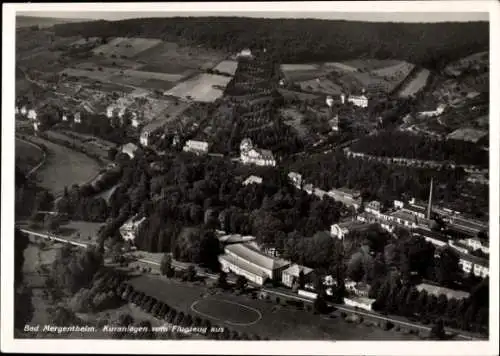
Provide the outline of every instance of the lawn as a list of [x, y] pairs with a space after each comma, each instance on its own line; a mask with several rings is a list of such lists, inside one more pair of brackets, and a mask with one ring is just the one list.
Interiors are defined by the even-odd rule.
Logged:
[[43, 157], [43, 152], [39, 148], [34, 145], [24, 141], [17, 139], [15, 141], [15, 149], [16, 165], [24, 172], [28, 172], [36, 166], [42, 161]]
[[51, 191], [56, 194], [61, 193], [65, 187], [69, 187], [75, 184], [82, 184], [89, 181], [98, 174], [100, 169], [98, 163], [89, 157], [81, 153], [38, 137], [31, 137], [30, 140], [37, 144], [42, 144], [46, 146], [48, 150], [47, 160], [45, 164], [37, 171], [36, 176], [41, 186]]
[[[180, 311], [194, 315], [200, 312], [209, 315], [215, 325], [225, 326], [231, 329], [276, 340], [382, 340], [411, 339], [411, 336], [393, 332], [387, 332], [374, 327], [361, 324], [348, 324], [339, 317], [329, 318], [315, 315], [308, 311], [299, 310], [295, 307], [286, 305], [282, 302], [278, 305], [274, 300], [266, 301], [228, 293], [209, 294], [206, 287], [193, 285], [159, 277], [145, 275], [132, 279], [130, 282], [135, 288], [161, 300]], [[257, 318], [260, 313], [261, 319]]]

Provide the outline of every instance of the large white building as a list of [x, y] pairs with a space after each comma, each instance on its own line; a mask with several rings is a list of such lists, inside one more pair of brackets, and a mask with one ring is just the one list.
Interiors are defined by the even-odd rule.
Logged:
[[124, 240], [129, 241], [134, 241], [136, 237], [138, 230], [140, 226], [146, 219], [145, 217], [139, 218], [136, 216], [134, 216], [123, 224], [120, 228], [119, 230], [121, 235]]
[[208, 148], [209, 144], [207, 142], [203, 141], [189, 140], [189, 142], [188, 140], [183, 148], [183, 151], [188, 152], [198, 153], [202, 153], [204, 154], [208, 153]]
[[298, 189], [302, 189], [303, 180], [301, 174], [294, 172], [290, 172], [289, 174], [288, 172], [288, 177], [292, 184]]
[[368, 107], [368, 98], [364, 95], [357, 96], [353, 95], [349, 95], [346, 100], [356, 106], [364, 108]]
[[135, 152], [136, 152], [138, 148], [135, 144], [131, 143], [128, 143], [121, 147], [121, 152], [127, 154], [132, 160], [135, 156]]
[[303, 266], [296, 264], [292, 264], [292, 265], [285, 269], [282, 274], [282, 281], [283, 285], [284, 285], [291, 288], [296, 281], [298, 282], [301, 271], [306, 279], [306, 280], [310, 279], [311, 274], [313, 273], [313, 269]]
[[267, 279], [281, 281], [283, 272], [291, 263], [281, 259], [269, 257], [258, 250], [245, 243], [228, 245], [224, 248], [225, 253], [219, 256], [219, 261], [224, 272], [230, 272], [243, 276], [250, 281], [259, 285], [263, 285]]
[[243, 164], [254, 164], [260, 166], [276, 166], [276, 161], [273, 154], [270, 150], [261, 149], [254, 147], [252, 141], [249, 138], [243, 139], [240, 145], [240, 158]]
[[331, 230], [330, 232], [332, 237], [335, 237], [342, 241], [346, 235], [353, 231], [364, 231], [374, 226], [370, 224], [358, 221], [347, 221], [340, 223], [331, 225]]

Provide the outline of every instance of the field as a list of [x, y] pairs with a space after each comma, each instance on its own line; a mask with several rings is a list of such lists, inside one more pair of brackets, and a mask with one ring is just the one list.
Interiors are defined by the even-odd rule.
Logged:
[[47, 161], [36, 174], [36, 178], [42, 187], [47, 189], [56, 194], [62, 192], [65, 186], [69, 187], [74, 184], [83, 184], [90, 180], [99, 173], [99, 165], [93, 160], [87, 156], [81, 153], [53, 143], [49, 141], [35, 137], [29, 139], [38, 144], [43, 144], [48, 148]]
[[43, 152], [38, 148], [34, 145], [18, 139], [15, 139], [15, 149], [16, 165], [24, 172], [28, 172], [36, 166], [42, 161], [43, 157]]
[[474, 69], [480, 69], [485, 67], [489, 67], [489, 52], [479, 52], [463, 58], [447, 65], [444, 70], [444, 73], [454, 76], [459, 76], [465, 68], [471, 67]]
[[108, 151], [111, 147], [115, 147], [116, 145], [110, 142], [97, 138], [88, 135], [84, 135], [80, 134], [70, 131], [55, 131], [52, 130], [44, 132], [50, 139], [61, 140], [69, 142], [80, 149], [83, 149], [87, 152], [91, 154], [97, 155], [106, 161], [108, 158]]
[[42, 28], [50, 27], [56, 24], [60, 24], [74, 22], [79, 22], [88, 21], [88, 19], [78, 19], [70, 18], [72, 19], [58, 18], [43, 17], [21, 16], [16, 16], [16, 28], [29, 27], [34, 26], [38, 26]]
[[155, 276], [140, 276], [129, 281], [135, 288], [159, 299], [180, 311], [205, 318], [211, 319], [213, 324], [227, 327], [231, 329], [276, 340], [358, 340], [362, 338], [369, 340], [411, 339], [413, 336], [391, 332], [387, 332], [360, 324], [361, 325], [348, 324], [338, 317], [330, 318], [318, 316], [306, 311], [282, 304], [278, 305], [273, 301], [258, 300], [245, 296], [236, 296], [230, 293], [207, 293], [206, 287], [191, 285]]
[[358, 68], [356, 66], [352, 66], [347, 63], [333, 62], [327, 62], [329, 63], [325, 63], [325, 66], [334, 68], [338, 69], [342, 71], [350, 72], [354, 72], [358, 71]]
[[226, 73], [232, 75], [234, 75], [236, 71], [238, 66], [238, 62], [237, 61], [229, 60], [225, 60], [221, 62], [214, 68], [213, 69], [214, 71], [218, 71], [222, 73]]
[[302, 90], [306, 91], [323, 93], [333, 95], [340, 95], [342, 92], [342, 87], [331, 80], [322, 78], [318, 80], [313, 80], [301, 81], [299, 84]]
[[454, 131], [447, 136], [448, 139], [450, 139], [466, 141], [474, 143], [479, 141], [482, 137], [486, 136], [489, 133], [486, 131], [478, 130], [470, 128], [462, 128]]
[[408, 97], [413, 95], [420, 91], [426, 84], [430, 74], [429, 70], [425, 69], [421, 69], [414, 79], [409, 82], [400, 92], [399, 95], [401, 97]]
[[108, 43], [102, 45], [92, 50], [94, 53], [106, 56], [115, 56], [120, 57], [124, 56], [128, 58], [134, 57], [140, 53], [161, 43], [162, 41], [158, 39], [136, 38], [123, 38], [119, 37], [113, 39]]
[[208, 74], [201, 74], [179, 84], [165, 93], [165, 95], [177, 97], [185, 99], [190, 99], [203, 102], [212, 102], [223, 95], [223, 91], [225, 87], [231, 79], [230, 77]]

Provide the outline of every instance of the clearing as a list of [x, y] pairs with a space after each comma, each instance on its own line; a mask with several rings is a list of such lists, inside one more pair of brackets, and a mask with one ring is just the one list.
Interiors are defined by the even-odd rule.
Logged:
[[227, 74], [234, 75], [236, 71], [238, 66], [238, 62], [237, 61], [229, 60], [225, 60], [221, 62], [212, 70]]
[[197, 76], [180, 83], [176, 86], [164, 93], [166, 94], [164, 95], [177, 97], [185, 99], [191, 99], [195, 101], [208, 102], [212, 102], [221, 97], [226, 86], [232, 78], [231, 77], [209, 74], [201, 74]]
[[135, 38], [126, 38], [118, 37], [113, 39], [109, 42], [98, 47], [94, 49], [92, 53], [107, 56], [113, 56], [120, 57], [124, 56], [128, 58], [133, 57], [144, 51], [157, 45], [163, 42], [159, 39]]
[[406, 85], [400, 92], [399, 96], [402, 97], [408, 97], [413, 95], [420, 91], [426, 84], [430, 74], [430, 71], [426, 69], [421, 69], [415, 77], [414, 79], [413, 79], [408, 83]]

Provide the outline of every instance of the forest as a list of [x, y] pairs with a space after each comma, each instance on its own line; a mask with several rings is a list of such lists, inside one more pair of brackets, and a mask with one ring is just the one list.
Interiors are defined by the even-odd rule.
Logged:
[[367, 136], [354, 143], [351, 147], [352, 151], [376, 156], [395, 157], [401, 157], [411, 159], [428, 160], [448, 162], [453, 162], [457, 164], [478, 165], [486, 168], [489, 164], [488, 153], [483, 150], [475, 144], [457, 140], [436, 140], [425, 136], [402, 132], [394, 131], [384, 131], [374, 135]]
[[175, 17], [171, 18], [146, 18], [115, 21], [98, 21], [54, 25], [55, 34], [60, 36], [111, 37], [134, 37], [159, 38], [168, 41], [180, 42], [187, 45], [201, 45], [210, 48], [232, 52], [239, 51], [244, 48], [259, 49], [266, 48], [267, 52], [276, 58], [294, 62], [329, 61], [340, 61], [352, 58], [375, 58], [382, 59], [395, 58], [424, 66], [430, 69], [439, 69], [449, 62], [476, 52], [487, 50], [489, 45], [489, 30], [487, 22], [414, 24], [406, 23], [378, 23], [306, 19], [270, 19], [223, 17], [198, 17], [194, 18]]

